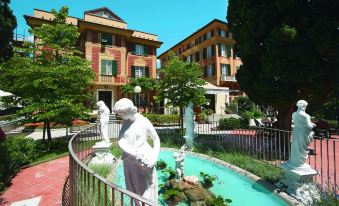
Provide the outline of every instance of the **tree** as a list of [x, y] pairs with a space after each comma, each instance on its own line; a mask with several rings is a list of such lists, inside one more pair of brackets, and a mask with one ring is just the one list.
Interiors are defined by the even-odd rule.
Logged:
[[237, 55], [242, 59], [243, 65], [238, 71], [236, 77], [242, 89], [257, 105], [269, 105], [278, 110], [278, 124], [280, 129], [291, 130], [291, 115], [295, 108], [295, 103], [301, 98], [311, 103], [324, 103], [332, 91], [338, 87], [339, 35], [338, 24], [339, 26], [338, 16], [339, 4], [329, 0], [312, 0], [308, 1], [292, 0], [259, 1], [247, 0], [230, 0], [228, 9], [227, 18], [230, 30], [236, 42]]
[[[19, 113], [19, 115], [25, 115], [33, 121], [44, 122], [44, 134], [43, 139], [45, 139], [45, 130], [47, 130], [48, 140], [51, 140], [50, 129], [50, 122], [56, 122], [70, 125], [73, 119], [81, 117], [85, 115], [84, 103], [88, 97], [85, 91], [89, 86], [94, 77], [94, 73], [90, 67], [90, 62], [80, 57], [75, 47], [79, 34], [76, 27], [65, 23], [68, 12], [68, 8], [64, 7], [58, 12], [51, 10], [56, 18], [49, 24], [43, 24], [42, 26], [33, 28], [30, 32], [39, 40], [34, 43], [26, 43], [24, 48], [18, 50], [10, 60], [0, 65], [0, 69], [3, 74], [0, 77], [0, 89], [10, 92], [16, 96], [16, 99], [21, 101], [24, 107]], [[25, 55], [32, 52], [35, 55]]]
[[158, 88], [159, 86], [157, 80], [152, 78], [146, 78], [142, 77], [142, 78], [131, 79], [130, 83], [128, 84], [123, 85], [121, 88], [121, 92], [124, 94], [135, 94], [134, 89], [136, 86], [140, 86], [141, 88], [141, 92], [145, 94], [152, 92], [155, 94], [155, 92]]
[[205, 97], [205, 90], [203, 86], [206, 82], [202, 78], [202, 72], [199, 65], [195, 63], [190, 64], [186, 62], [181, 61], [173, 52], [169, 52], [169, 60], [164, 67], [160, 68], [161, 75], [162, 77], [160, 81], [159, 93], [157, 96], [157, 101], [166, 99], [168, 100], [167, 105], [176, 106], [180, 108], [180, 124], [182, 128], [182, 108], [186, 106], [191, 102], [196, 106], [204, 104], [208, 101]]
[[12, 57], [13, 51], [12, 46], [13, 34], [13, 30], [16, 28], [17, 24], [16, 19], [8, 5], [10, 2], [10, 0], [0, 0], [0, 63], [7, 60]]

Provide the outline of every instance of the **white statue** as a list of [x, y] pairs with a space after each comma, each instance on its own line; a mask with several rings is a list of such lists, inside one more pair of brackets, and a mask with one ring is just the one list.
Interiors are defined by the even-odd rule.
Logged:
[[185, 108], [184, 121], [185, 126], [186, 130], [184, 138], [185, 138], [187, 147], [191, 149], [193, 148], [194, 144], [194, 116], [193, 105], [191, 101], [188, 106]]
[[175, 152], [174, 151], [173, 156], [175, 159], [176, 163], [175, 167], [176, 171], [176, 178], [177, 180], [181, 180], [184, 176], [184, 166], [185, 150], [187, 149], [186, 145], [183, 145], [180, 150], [179, 152]]
[[[118, 114], [123, 120], [123, 124], [119, 134], [119, 140], [118, 142], [119, 146], [123, 151], [123, 157], [122, 155], [126, 187], [130, 191], [140, 195], [156, 203], [158, 202], [158, 185], [157, 174], [154, 166], [158, 158], [160, 150], [160, 140], [151, 122], [146, 118], [137, 112], [137, 108], [134, 106], [132, 101], [126, 98], [123, 98], [116, 102], [114, 108], [114, 112]], [[153, 148], [147, 143], [147, 137], [150, 137], [153, 141]], [[141, 204], [136, 201], [137, 206]]]
[[308, 104], [305, 100], [300, 100], [297, 103], [298, 110], [292, 114], [292, 119], [294, 123], [293, 134], [292, 138], [291, 151], [291, 156], [287, 163], [290, 167], [295, 168], [303, 168], [308, 169], [309, 165], [304, 162], [308, 157], [309, 151], [309, 147], [313, 139], [314, 134], [312, 130], [316, 125], [310, 121], [310, 117], [305, 111]]
[[100, 130], [100, 134], [103, 139], [105, 143], [109, 143], [110, 141], [108, 135], [108, 129], [109, 117], [110, 111], [108, 107], [107, 107], [103, 101], [99, 101], [98, 100], [97, 105], [99, 108], [99, 116]]

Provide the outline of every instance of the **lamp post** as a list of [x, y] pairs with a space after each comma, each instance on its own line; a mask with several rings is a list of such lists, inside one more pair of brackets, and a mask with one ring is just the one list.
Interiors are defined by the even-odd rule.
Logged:
[[135, 92], [137, 96], [136, 102], [137, 106], [136, 104], [137, 108], [138, 111], [139, 109], [139, 103], [140, 99], [139, 98], [139, 94], [141, 91], [141, 87], [140, 86], [136, 86], [134, 89], [134, 93]]

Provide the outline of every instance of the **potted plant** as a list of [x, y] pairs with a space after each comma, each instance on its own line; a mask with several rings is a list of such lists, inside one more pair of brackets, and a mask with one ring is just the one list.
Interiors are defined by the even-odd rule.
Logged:
[[156, 167], [157, 169], [162, 170], [166, 168], [167, 167], [167, 163], [163, 160], [161, 158], [158, 162], [157, 160]]

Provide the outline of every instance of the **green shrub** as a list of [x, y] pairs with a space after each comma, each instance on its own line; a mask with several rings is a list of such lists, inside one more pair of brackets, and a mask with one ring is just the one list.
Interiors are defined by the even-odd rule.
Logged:
[[213, 195], [211, 198], [206, 201], [206, 205], [209, 206], [228, 206], [227, 202], [228, 203], [230, 203], [233, 201], [229, 199], [224, 199], [221, 195], [217, 196]]
[[162, 170], [166, 168], [167, 167], [167, 163], [163, 160], [162, 159], [158, 160], [156, 164], [156, 168], [159, 170]]
[[164, 169], [163, 168], [162, 173], [168, 173], [169, 174], [168, 178], [169, 180], [175, 178], [176, 174], [176, 171], [170, 167], [168, 167]]
[[210, 175], [203, 172], [200, 172], [200, 175], [203, 179], [204, 185], [205, 187], [209, 187], [213, 186], [213, 182], [219, 178], [215, 175]]
[[6, 180], [7, 182], [10, 177], [15, 175], [19, 171], [21, 167], [30, 163], [37, 159], [39, 156], [41, 148], [40, 144], [32, 139], [33, 138], [28, 138], [24, 136], [19, 136], [15, 137], [8, 138], [4, 141], [0, 143], [0, 163], [1, 161], [0, 168], [0, 192], [4, 189]]
[[157, 125], [174, 124], [178, 124], [179, 120], [179, 115], [171, 115], [153, 114], [143, 114], [143, 116], [147, 117], [152, 123], [153, 125]]
[[239, 119], [231, 117], [229, 118], [223, 118], [219, 120], [219, 125], [220, 129], [230, 129], [230, 130], [234, 129], [238, 129], [243, 127], [244, 126], [248, 125], [248, 121], [245, 119]]

